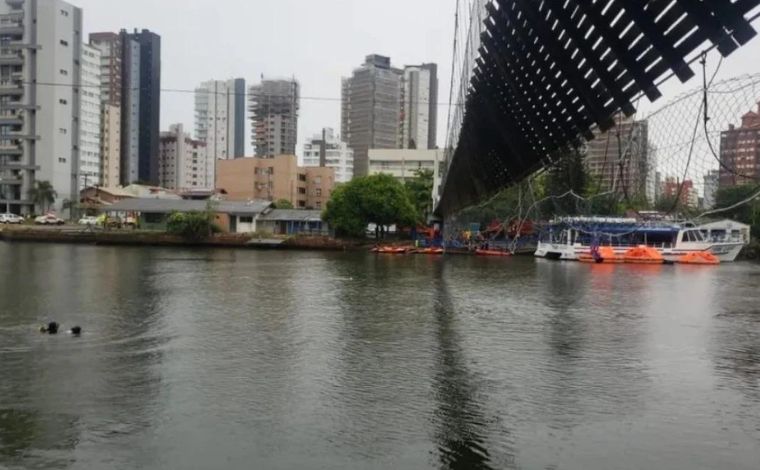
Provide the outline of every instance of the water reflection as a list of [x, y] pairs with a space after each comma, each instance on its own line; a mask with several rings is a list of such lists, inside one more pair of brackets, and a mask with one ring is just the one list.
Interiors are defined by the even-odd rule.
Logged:
[[433, 275], [435, 336], [437, 343], [435, 362], [436, 369], [433, 381], [437, 408], [435, 412], [437, 448], [442, 469], [494, 469], [491, 455], [487, 447], [486, 434], [486, 420], [480, 407], [476, 404], [477, 382], [467, 367], [456, 326], [456, 311], [451, 300], [447, 285], [443, 275], [444, 263], [437, 263], [433, 270]]

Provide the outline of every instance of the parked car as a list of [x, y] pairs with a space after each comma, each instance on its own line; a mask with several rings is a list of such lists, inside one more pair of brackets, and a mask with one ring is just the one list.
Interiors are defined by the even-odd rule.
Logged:
[[35, 218], [34, 223], [38, 225], [62, 225], [66, 222], [62, 219], [61, 219], [53, 214], [48, 214]]
[[7, 224], [19, 224], [23, 223], [24, 219], [21, 217], [15, 214], [11, 213], [2, 213], [4, 214], [0, 214], [0, 223]]
[[98, 218], [94, 216], [83, 216], [78, 222], [79, 225], [84, 225], [93, 226], [97, 224], [98, 222]]

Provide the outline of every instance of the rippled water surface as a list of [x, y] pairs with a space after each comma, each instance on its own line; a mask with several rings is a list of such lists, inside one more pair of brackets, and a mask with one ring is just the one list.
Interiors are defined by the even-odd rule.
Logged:
[[[0, 468], [170, 468], [193, 469], [222, 468], [475, 468], [573, 469], [712, 468], [757, 469], [760, 461], [760, 266], [738, 263], [715, 268], [587, 265], [519, 258], [507, 259], [404, 257], [296, 252], [178, 250], [0, 243]], [[36, 329], [49, 319], [85, 328], [82, 337], [40, 335]]]

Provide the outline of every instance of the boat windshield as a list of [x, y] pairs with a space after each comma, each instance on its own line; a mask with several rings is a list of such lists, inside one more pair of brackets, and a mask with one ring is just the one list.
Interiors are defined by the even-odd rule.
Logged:
[[683, 232], [682, 241], [684, 242], [701, 243], [706, 241], [703, 232], [695, 229], [696, 230], [687, 230]]

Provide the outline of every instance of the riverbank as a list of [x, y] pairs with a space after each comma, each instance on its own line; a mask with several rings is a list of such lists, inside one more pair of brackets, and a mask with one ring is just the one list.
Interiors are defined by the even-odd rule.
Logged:
[[216, 234], [201, 240], [191, 240], [178, 236], [155, 231], [121, 230], [108, 231], [72, 226], [49, 227], [43, 226], [0, 226], [0, 240], [11, 242], [65, 243], [80, 244], [148, 246], [196, 246], [230, 248], [314, 250], [333, 251], [361, 250], [368, 249], [369, 244], [358, 241], [337, 239], [325, 236], [300, 235], [288, 237], [281, 237], [270, 235], [265, 236], [254, 234]]

